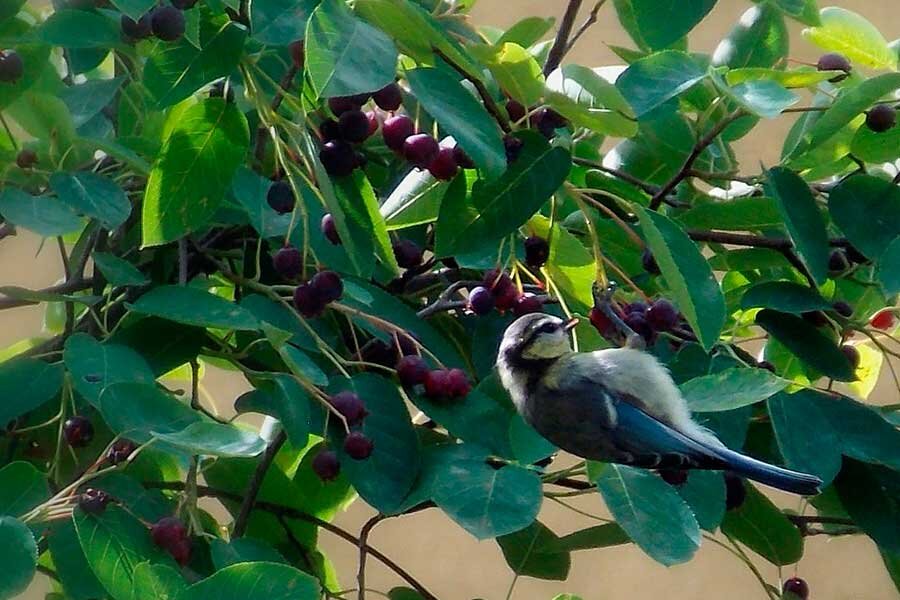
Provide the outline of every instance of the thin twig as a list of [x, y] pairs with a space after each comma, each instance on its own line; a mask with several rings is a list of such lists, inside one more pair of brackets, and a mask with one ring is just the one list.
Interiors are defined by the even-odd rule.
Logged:
[[[291, 85], [298, 72], [298, 67], [292, 63], [292, 65], [279, 83], [270, 105], [271, 112], [274, 112], [278, 110], [283, 100], [288, 87]], [[254, 156], [258, 162], [262, 163], [265, 156], [265, 150], [267, 142], [270, 136], [266, 125], [261, 125], [257, 128]]]
[[234, 523], [232, 538], [239, 538], [245, 533], [249, 518], [255, 504], [266, 474], [277, 453], [286, 440], [286, 434], [282, 429], [268, 446], [251, 479], [243, 499], [239, 513]]
[[598, 0], [590, 12], [587, 18], [571, 38], [565, 50], [567, 54], [574, 46], [579, 39], [593, 24], [597, 22], [597, 16], [600, 8], [604, 5], [606, 0]]
[[622, 170], [605, 166], [600, 162], [579, 157], [573, 157], [573, 163], [602, 171], [637, 187], [646, 193], [651, 195], [655, 194], [659, 191], [660, 187], [640, 179]]
[[365, 583], [365, 570], [368, 547], [367, 545], [369, 535], [376, 525], [386, 518], [384, 515], [378, 514], [367, 521], [361, 529], [358, 543], [359, 551], [359, 562], [357, 575], [357, 579], [359, 588], [358, 593], [358, 600], [365, 600], [365, 594], [366, 590]]
[[476, 77], [471, 76], [468, 72], [454, 61], [445, 53], [434, 45], [432, 49], [434, 53], [473, 85], [481, 98], [485, 107], [493, 117], [504, 132], [508, 133], [512, 131], [506, 115], [499, 107], [485, 86], [483, 82]]
[[583, 0], [569, 0], [567, 7], [559, 26], [556, 36], [548, 54], [543, 70], [544, 75], [547, 76], [557, 68], [561, 63], [570, 46], [568, 41], [577, 15]]

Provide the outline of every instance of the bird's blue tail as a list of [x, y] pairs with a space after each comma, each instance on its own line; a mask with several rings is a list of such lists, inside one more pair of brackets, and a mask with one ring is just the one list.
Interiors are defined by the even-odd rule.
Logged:
[[815, 476], [777, 467], [723, 447], [710, 449], [727, 464], [727, 468], [737, 474], [760, 483], [789, 492], [802, 495], [815, 495], [819, 493], [822, 480]]

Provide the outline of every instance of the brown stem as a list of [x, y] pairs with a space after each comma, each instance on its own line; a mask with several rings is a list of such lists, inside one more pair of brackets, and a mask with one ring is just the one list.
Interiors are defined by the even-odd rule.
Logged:
[[659, 186], [649, 183], [621, 170], [604, 166], [602, 163], [588, 159], [577, 157], [573, 157], [573, 163], [599, 170], [640, 188], [644, 192], [652, 195], [655, 194], [660, 190]]
[[566, 10], [561, 21], [555, 38], [542, 71], [546, 77], [560, 65], [569, 48], [569, 38], [577, 15], [583, 0], [569, 0]]
[[749, 234], [703, 230], [688, 230], [687, 233], [690, 238], [695, 241], [718, 243], [763, 248], [767, 248], [780, 251], [790, 249], [794, 246], [788, 238], [769, 238], [757, 235]]
[[574, 46], [578, 40], [597, 20], [597, 16], [600, 8], [605, 4], [606, 0], [598, 0], [590, 12], [587, 18], [571, 38], [566, 47], [565, 52], [568, 53]]
[[247, 525], [265, 476], [277, 453], [286, 440], [286, 434], [282, 429], [269, 444], [251, 479], [241, 505], [239, 513], [234, 523], [232, 538], [239, 538], [245, 533]]
[[[279, 86], [272, 99], [270, 107], [273, 112], [279, 108], [282, 102], [287, 89], [293, 81], [299, 70], [297, 66], [292, 64], [290, 68], [279, 83]], [[254, 155], [255, 159], [260, 163], [264, 160], [266, 145], [269, 138], [268, 130], [264, 125], [260, 125], [257, 130], [256, 135]]]
[[[93, 284], [93, 278], [88, 278], [69, 281], [35, 291], [35, 293], [42, 294], [66, 294], [91, 288]], [[0, 310], [25, 306], [40, 304], [40, 301], [32, 300], [19, 299], [0, 295]]]
[[469, 73], [454, 61], [445, 53], [439, 48], [432, 46], [432, 51], [464, 78], [468, 80], [475, 88], [482, 100], [485, 107], [505, 133], [511, 132], [511, 128], [506, 115], [499, 107], [487, 89], [482, 81], [475, 77], [470, 76]]
[[384, 515], [378, 514], [367, 521], [361, 529], [358, 543], [359, 551], [359, 563], [357, 576], [358, 586], [358, 600], [365, 600], [365, 594], [366, 590], [365, 581], [365, 570], [368, 547], [367, 545], [369, 535], [376, 525], [386, 518]]

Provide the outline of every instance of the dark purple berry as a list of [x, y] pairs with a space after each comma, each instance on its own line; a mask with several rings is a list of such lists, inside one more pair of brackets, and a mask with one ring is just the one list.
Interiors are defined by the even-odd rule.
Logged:
[[66, 440], [69, 445], [76, 448], [86, 446], [92, 441], [94, 434], [94, 428], [90, 420], [84, 416], [74, 415], [66, 420], [63, 427], [63, 433]]
[[410, 387], [424, 383], [429, 371], [427, 364], [420, 356], [414, 354], [403, 356], [397, 364], [396, 369], [398, 377], [402, 385], [406, 387]]
[[364, 403], [357, 394], [349, 391], [342, 391], [330, 398], [330, 402], [334, 409], [344, 417], [350, 426], [359, 425], [368, 414]]
[[367, 111], [365, 114], [368, 122], [367, 137], [370, 137], [375, 134], [379, 126], [379, 122], [378, 117], [375, 111]]
[[319, 128], [320, 133], [324, 142], [340, 139], [341, 135], [338, 121], [331, 119], [327, 119], [322, 122]]
[[353, 110], [359, 110], [364, 103], [355, 101], [354, 97], [350, 96], [346, 96], [342, 97], [335, 97], [329, 98], [328, 103], [329, 108], [334, 115], [340, 117], [345, 112]]
[[540, 297], [532, 295], [525, 295], [523, 294], [518, 296], [513, 307], [513, 312], [515, 316], [522, 316], [526, 314], [541, 312], [543, 309], [543, 301]]
[[319, 155], [321, 161], [326, 171], [329, 175], [338, 176], [349, 176], [357, 165], [357, 160], [355, 151], [351, 145], [345, 141], [339, 140], [333, 140], [325, 143], [322, 148]]
[[845, 251], [841, 249], [835, 249], [830, 253], [828, 267], [830, 274], [835, 275], [839, 274], [845, 271], [850, 265]]
[[171, 0], [171, 4], [176, 8], [183, 11], [188, 10], [194, 7], [198, 0]]
[[853, 307], [848, 303], [844, 301], [838, 301], [832, 304], [833, 310], [838, 314], [846, 318], [850, 318], [853, 313]]
[[333, 216], [329, 213], [324, 215], [320, 224], [320, 228], [323, 234], [330, 243], [334, 245], [340, 245], [341, 241], [339, 236]]
[[331, 481], [337, 478], [340, 472], [340, 464], [336, 453], [330, 450], [320, 450], [313, 459], [311, 465], [313, 471], [321, 480], [326, 482]]
[[104, 511], [111, 498], [105, 491], [93, 488], [89, 488], [79, 495], [78, 502], [79, 508], [84, 512], [90, 514], [98, 514]]
[[373, 441], [360, 431], [353, 431], [348, 434], [344, 441], [344, 450], [350, 457], [356, 460], [363, 460], [367, 458], [372, 454], [374, 447]]
[[320, 299], [326, 304], [340, 299], [343, 293], [343, 283], [341, 278], [336, 272], [325, 270], [317, 273], [311, 280], [309, 285], [313, 288]]
[[187, 536], [187, 528], [181, 520], [175, 517], [166, 517], [161, 519], [151, 527], [151, 537], [154, 543], [165, 550], [181, 565], [185, 565], [189, 561], [191, 553], [191, 541]]
[[302, 254], [300, 250], [292, 246], [287, 246], [278, 250], [273, 258], [273, 266], [276, 272], [282, 277], [289, 280], [294, 279], [299, 276], [302, 270]]
[[413, 241], [408, 239], [400, 239], [392, 244], [392, 249], [398, 264], [401, 268], [408, 269], [417, 267], [421, 265], [423, 260], [423, 251], [421, 247]]
[[494, 296], [487, 288], [479, 286], [472, 289], [469, 295], [468, 300], [469, 307], [472, 312], [478, 315], [485, 315], [493, 311], [495, 304]]
[[420, 133], [407, 137], [403, 144], [403, 154], [406, 159], [415, 166], [424, 169], [436, 158], [440, 150], [439, 144], [431, 135], [424, 133]]
[[24, 63], [20, 55], [13, 49], [0, 50], [0, 82], [9, 83], [14, 83], [24, 74]]
[[415, 130], [415, 125], [412, 119], [405, 115], [398, 115], [389, 118], [385, 121], [382, 127], [382, 133], [383, 139], [387, 147], [397, 152], [402, 152], [406, 139], [414, 134]]
[[534, 117], [534, 121], [540, 133], [549, 139], [555, 136], [556, 129], [568, 126], [568, 121], [557, 112], [549, 108], [545, 108], [538, 111]]
[[293, 300], [294, 306], [301, 315], [307, 318], [312, 318], [321, 314], [325, 307], [325, 303], [314, 288], [308, 284], [301, 284], [294, 289]]
[[510, 164], [517, 160], [524, 146], [524, 142], [520, 139], [513, 136], [507, 135], [503, 139], [507, 163]]
[[297, 69], [303, 69], [305, 60], [305, 48], [303, 40], [298, 40], [289, 44], [288, 48], [291, 59], [294, 65]]
[[784, 582], [783, 587], [783, 594], [791, 594], [800, 600], [808, 600], [810, 591], [807, 582], [801, 578], [797, 577], [792, 577]]
[[498, 269], [491, 269], [485, 273], [483, 280], [483, 285], [495, 295], [499, 295], [504, 293], [510, 289], [514, 289], [515, 285], [509, 275]]
[[655, 335], [654, 329], [647, 320], [646, 315], [636, 313], [625, 315], [624, 321], [634, 332], [642, 337], [645, 341], [649, 342], [653, 340]]
[[521, 120], [526, 116], [527, 112], [526, 108], [519, 102], [513, 99], [507, 101], [505, 106], [509, 117], [513, 122], [517, 122]]
[[879, 104], [870, 109], [866, 115], [866, 124], [871, 131], [878, 133], [887, 131], [894, 127], [896, 123], [896, 111], [892, 106], [885, 104]]
[[122, 438], [115, 441], [108, 450], [106, 456], [107, 461], [113, 465], [117, 465], [127, 461], [130, 457], [137, 449], [136, 443], [129, 439]]
[[550, 249], [547, 240], [538, 236], [530, 236], [524, 241], [525, 257], [525, 261], [527, 265], [535, 269], [542, 267], [549, 258]]
[[743, 505], [747, 494], [744, 482], [742, 478], [727, 471], [724, 475], [726, 487], [726, 510], [734, 510]]
[[636, 301], [626, 304], [623, 308], [623, 312], [626, 314], [636, 313], [645, 314], [648, 309], [648, 304], [642, 301]]
[[450, 384], [449, 371], [445, 369], [430, 370], [426, 376], [424, 381], [425, 389], [425, 395], [430, 398], [434, 399], [446, 397], [450, 395]]
[[658, 470], [658, 473], [663, 480], [670, 485], [677, 487], [686, 483], [688, 478], [688, 471], [684, 469], [669, 468], [667, 469], [662, 469]]
[[454, 398], [458, 398], [465, 397], [471, 390], [471, 384], [466, 374], [462, 369], [454, 368], [449, 370], [446, 377], [447, 395]]
[[826, 53], [819, 58], [816, 65], [818, 71], [843, 71], [844, 73], [828, 80], [831, 82], [838, 82], [846, 78], [852, 69], [851, 63], [844, 55], [837, 53]]
[[23, 149], [16, 155], [16, 163], [19, 168], [24, 169], [32, 168], [38, 161], [38, 157], [35, 151], [28, 149]]
[[436, 157], [430, 163], [427, 167], [429, 171], [437, 180], [448, 181], [453, 179], [460, 169], [455, 157], [455, 151], [453, 148], [441, 147]]
[[841, 352], [843, 353], [851, 367], [855, 370], [859, 367], [860, 362], [861, 358], [860, 354], [858, 350], [855, 346], [845, 344], [840, 347]]
[[808, 311], [810, 312], [805, 312], [801, 315], [804, 320], [815, 327], [822, 327], [828, 325], [829, 321], [823, 312], [819, 311]]
[[661, 332], [670, 330], [677, 324], [679, 315], [673, 304], [665, 299], [658, 299], [647, 309], [646, 314], [647, 323], [655, 330]]
[[454, 158], [458, 166], [463, 169], [472, 169], [476, 167], [475, 163], [472, 160], [462, 149], [458, 144], [453, 148], [454, 154]]
[[395, 111], [402, 105], [402, 95], [400, 87], [396, 82], [394, 82], [373, 93], [372, 97], [376, 105], [384, 111]]
[[349, 142], [360, 143], [364, 141], [369, 135], [369, 130], [370, 126], [368, 117], [363, 111], [356, 109], [343, 112], [340, 116], [338, 121], [340, 134], [341, 138]]
[[133, 40], [142, 40], [151, 36], [153, 32], [151, 25], [151, 13], [146, 13], [136, 21], [124, 14], [121, 16], [120, 23], [121, 29], [126, 38]]
[[162, 6], [154, 10], [151, 17], [151, 29], [154, 35], [159, 39], [165, 41], [175, 41], [181, 38], [185, 31], [185, 18], [182, 12], [173, 6]]
[[269, 206], [279, 214], [284, 214], [292, 212], [295, 206], [295, 197], [291, 186], [287, 180], [279, 180], [272, 183], [267, 192], [267, 202]]
[[659, 275], [660, 271], [659, 267], [652, 253], [648, 248], [643, 251], [641, 259], [644, 270], [648, 273], [654, 275]]
[[869, 262], [869, 259], [853, 246], [848, 244], [845, 248], [847, 254], [847, 258], [853, 263], [861, 264], [865, 264]]

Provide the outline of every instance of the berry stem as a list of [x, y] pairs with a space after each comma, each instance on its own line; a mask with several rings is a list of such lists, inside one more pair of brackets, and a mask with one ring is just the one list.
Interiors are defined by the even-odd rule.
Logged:
[[359, 555], [359, 561], [357, 574], [358, 588], [358, 600], [365, 600], [366, 587], [365, 586], [365, 573], [366, 561], [368, 550], [368, 537], [376, 525], [388, 517], [381, 514], [377, 514], [366, 522], [361, 529], [358, 541]]
[[464, 78], [468, 80], [475, 88], [482, 100], [486, 109], [494, 118], [502, 130], [506, 133], [510, 133], [512, 130], [504, 112], [498, 106], [482, 81], [477, 77], [471, 75], [462, 67], [454, 61], [445, 53], [440, 49], [432, 45], [432, 51]]
[[[266, 474], [273, 462], [277, 453], [286, 441], [287, 437], [283, 428], [270, 443], [267, 447], [260, 462], [256, 468], [243, 498], [239, 513], [234, 522], [232, 537], [239, 538], [243, 536], [246, 530], [247, 524]], [[194, 493], [199, 493], [195, 485]]]

